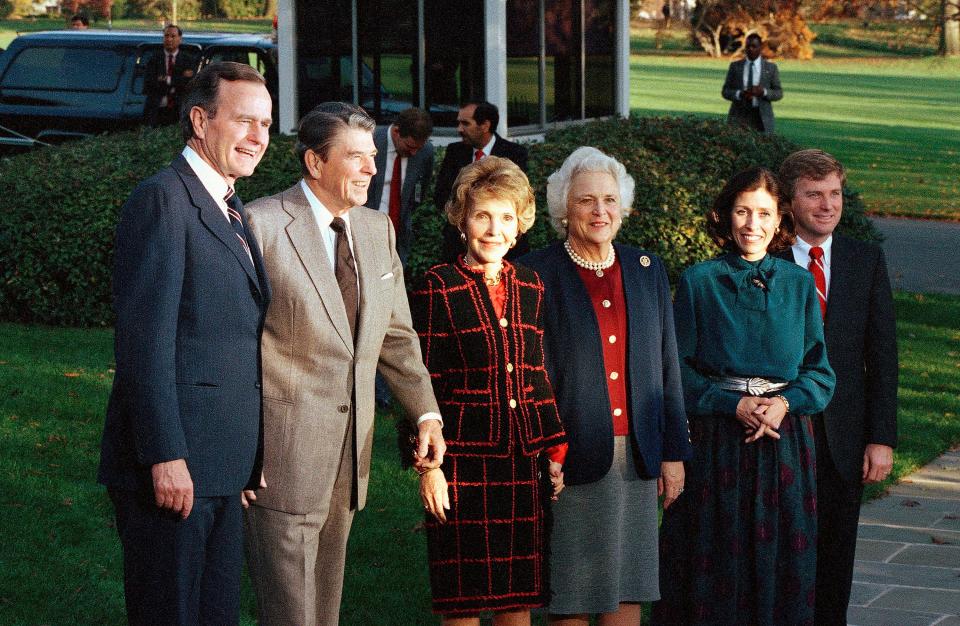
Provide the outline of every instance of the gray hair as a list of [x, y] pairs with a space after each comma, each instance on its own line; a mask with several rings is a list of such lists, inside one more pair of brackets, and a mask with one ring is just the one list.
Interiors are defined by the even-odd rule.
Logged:
[[377, 124], [362, 107], [344, 102], [325, 102], [315, 107], [301, 119], [298, 129], [297, 143], [294, 150], [300, 160], [303, 174], [308, 173], [305, 157], [307, 151], [312, 150], [325, 162], [336, 138], [342, 130], [357, 129], [373, 133]]
[[570, 154], [559, 169], [549, 176], [547, 184], [547, 204], [552, 226], [561, 235], [565, 235], [566, 229], [561, 222], [567, 215], [567, 200], [572, 180], [579, 174], [585, 172], [602, 172], [611, 175], [617, 182], [619, 190], [621, 209], [621, 219], [626, 218], [632, 210], [635, 182], [620, 162], [593, 147], [580, 147]]

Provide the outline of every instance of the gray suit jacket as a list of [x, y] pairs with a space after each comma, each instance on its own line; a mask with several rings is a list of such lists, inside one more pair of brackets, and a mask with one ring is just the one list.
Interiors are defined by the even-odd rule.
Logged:
[[[413, 242], [412, 216], [427, 192], [433, 167], [434, 145], [428, 140], [421, 150], [408, 159], [406, 173], [401, 190], [400, 230], [397, 234], [397, 249], [401, 262], [405, 264]], [[389, 126], [378, 126], [374, 133], [374, 141], [377, 152], [375, 163], [378, 172], [371, 180], [366, 206], [378, 211], [384, 193], [389, 194], [389, 189], [384, 190], [384, 184], [389, 136], [388, 132]]]
[[374, 380], [377, 367], [410, 417], [438, 411], [428, 372], [422, 362], [418, 337], [412, 327], [400, 260], [395, 252], [394, 233], [388, 216], [359, 206], [350, 210], [349, 219], [360, 286], [360, 310], [357, 340], [353, 340], [338, 285], [315, 216], [299, 183], [277, 195], [256, 200], [246, 208], [249, 227], [260, 243], [275, 299], [267, 314], [263, 332], [264, 475], [269, 486], [258, 493], [256, 505], [297, 515], [324, 510], [331, 498], [351, 409], [355, 415], [357, 508], [363, 508], [368, 484], [374, 429]]
[[[758, 85], [768, 90], [766, 95], [760, 98], [758, 107], [765, 133], [773, 133], [775, 128], [774, 116], [771, 102], [781, 100], [783, 96], [777, 65], [761, 58], [761, 73]], [[739, 119], [748, 117], [751, 113], [752, 104], [737, 98], [737, 91], [743, 88], [743, 75], [745, 59], [730, 63], [722, 91], [722, 96], [731, 102], [728, 114], [728, 121], [732, 123]]]

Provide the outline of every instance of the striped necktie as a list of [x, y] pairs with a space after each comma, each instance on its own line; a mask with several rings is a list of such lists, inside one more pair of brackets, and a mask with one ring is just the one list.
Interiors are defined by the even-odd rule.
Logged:
[[242, 203], [232, 188], [228, 188], [228, 193], [224, 196], [224, 200], [228, 208], [228, 214], [230, 222], [242, 246], [252, 261], [252, 255], [247, 241], [244, 227], [241, 215], [242, 207]]
[[823, 257], [824, 253], [823, 249], [818, 246], [814, 246], [809, 250], [810, 261], [808, 268], [813, 275], [815, 281], [817, 294], [820, 306], [822, 317], [825, 319], [827, 307], [827, 294], [825, 274]]

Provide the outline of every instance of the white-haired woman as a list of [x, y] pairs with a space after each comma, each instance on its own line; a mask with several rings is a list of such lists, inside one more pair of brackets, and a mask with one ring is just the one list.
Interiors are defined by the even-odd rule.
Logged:
[[664, 495], [664, 507], [669, 507], [683, 489], [683, 461], [692, 454], [684, 408], [669, 286], [663, 263], [653, 254], [612, 242], [632, 204], [634, 183], [621, 163], [594, 148], [582, 147], [573, 152], [548, 181], [547, 196], [552, 223], [565, 240], [518, 260], [538, 272], [545, 287], [544, 324], [546, 366], [555, 391], [557, 405], [567, 433], [569, 448], [564, 467], [566, 492], [553, 507], [554, 522], [550, 559], [552, 600], [548, 608], [552, 624], [586, 625], [594, 614], [601, 625], [640, 624], [640, 603], [658, 599], [657, 496]]

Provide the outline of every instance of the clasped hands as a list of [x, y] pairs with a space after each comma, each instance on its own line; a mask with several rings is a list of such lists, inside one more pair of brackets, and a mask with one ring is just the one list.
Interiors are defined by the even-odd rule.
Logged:
[[777, 430], [786, 414], [787, 408], [783, 400], [777, 397], [770, 398], [754, 396], [743, 396], [738, 403], [735, 416], [738, 421], [740, 421], [748, 435], [744, 442], [752, 443], [764, 436], [779, 440], [780, 436]]

